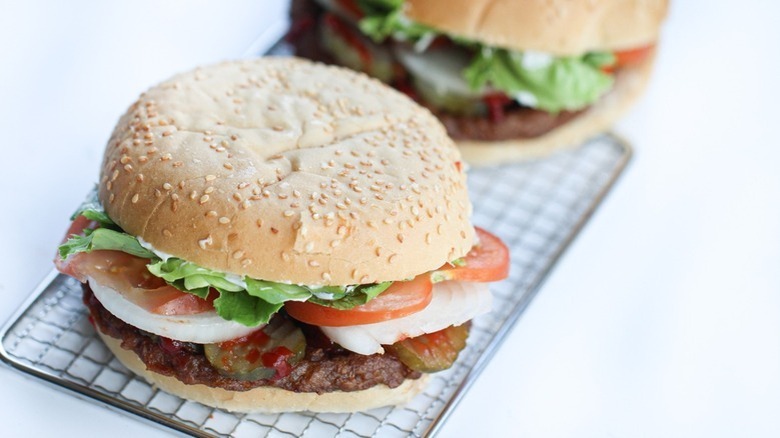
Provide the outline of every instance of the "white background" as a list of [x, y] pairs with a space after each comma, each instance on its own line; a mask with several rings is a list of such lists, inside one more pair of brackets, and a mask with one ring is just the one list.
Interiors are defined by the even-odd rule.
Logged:
[[[780, 436], [780, 115], [776, 105], [780, 98], [780, 3], [769, 1], [676, 1], [665, 26], [657, 68], [646, 97], [615, 129], [635, 144], [636, 156], [623, 178], [562, 260], [491, 363], [445, 425], [442, 436], [615, 437], [674, 436]], [[0, 187], [2, 246], [0, 261], [0, 322], [5, 322], [45, 274], [72, 211], [96, 180], [101, 151], [118, 117], [143, 89], [173, 74], [200, 64], [239, 56], [263, 28], [284, 14], [285, 5], [267, 1], [234, 1], [226, 2], [137, 0], [132, 2], [0, 2]], [[0, 367], [0, 433], [4, 436], [166, 436], [163, 432]]]

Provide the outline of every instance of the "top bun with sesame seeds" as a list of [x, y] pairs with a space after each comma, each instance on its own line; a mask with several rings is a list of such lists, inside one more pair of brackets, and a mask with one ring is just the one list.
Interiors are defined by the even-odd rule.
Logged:
[[474, 230], [470, 222], [471, 207], [458, 151], [437, 119], [407, 97], [366, 76], [344, 69], [292, 58], [267, 58], [223, 63], [180, 74], [145, 92], [120, 120], [109, 141], [102, 166], [99, 197], [109, 217], [127, 233], [141, 238], [154, 249], [217, 271], [273, 281], [312, 285], [348, 285], [410, 278], [465, 255], [474, 243]]

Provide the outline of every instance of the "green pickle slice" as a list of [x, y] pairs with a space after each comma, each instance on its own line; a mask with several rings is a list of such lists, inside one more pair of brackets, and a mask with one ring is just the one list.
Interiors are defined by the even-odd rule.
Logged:
[[465, 349], [470, 323], [457, 326], [451, 326], [440, 331], [402, 340], [385, 348], [394, 353], [405, 365], [414, 370], [427, 373], [441, 371], [451, 367], [461, 350]]
[[305, 336], [300, 328], [283, 316], [277, 315], [264, 327], [246, 336], [225, 342], [204, 345], [204, 351], [207, 359], [221, 375], [240, 380], [277, 379], [288, 375], [294, 366], [304, 357], [306, 346]]

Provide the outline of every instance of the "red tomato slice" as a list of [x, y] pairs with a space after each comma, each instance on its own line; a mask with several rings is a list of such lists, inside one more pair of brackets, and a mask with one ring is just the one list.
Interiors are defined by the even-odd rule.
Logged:
[[361, 18], [365, 15], [362, 10], [358, 5], [356, 0], [337, 0], [337, 4], [338, 3], [346, 10], [353, 14], [354, 18]]
[[651, 44], [650, 45], [622, 51], [615, 52], [616, 62], [617, 66], [623, 67], [624, 66], [634, 66], [643, 62], [652, 51], [656, 45]]
[[480, 282], [489, 282], [501, 280], [508, 276], [509, 268], [509, 251], [506, 245], [496, 236], [476, 226], [475, 228], [479, 241], [478, 245], [473, 247], [464, 258], [465, 266], [458, 266], [447, 264], [431, 274], [435, 279]]
[[367, 303], [348, 310], [341, 310], [306, 302], [289, 301], [285, 303], [285, 308], [290, 316], [301, 321], [312, 325], [337, 327], [375, 323], [388, 320], [400, 318], [417, 312], [427, 307], [432, 298], [432, 284], [428, 273], [415, 277], [412, 281], [395, 282], [377, 297]]
[[[77, 253], [63, 260], [57, 252], [54, 261], [57, 270], [66, 275], [72, 276], [82, 282], [87, 279], [80, 277], [78, 273], [74, 271], [74, 267], [79, 265], [79, 259], [83, 257], [83, 253]], [[87, 228], [94, 228], [98, 227], [98, 223], [90, 220], [83, 216], [78, 216], [72, 223], [62, 240], [61, 243], [65, 243], [70, 238], [74, 235], [83, 235], [83, 230]]]
[[[151, 274], [146, 267], [149, 261], [120, 251], [98, 250], [87, 253], [77, 253], [63, 260], [57, 255], [55, 262], [57, 269], [64, 274], [71, 276], [82, 282], [87, 282], [87, 277], [91, 277], [121, 294], [127, 300], [152, 313], [167, 315], [190, 315], [213, 310], [214, 293], [205, 300], [191, 294], [183, 292], [165, 283], [165, 281]], [[79, 215], [74, 221], [62, 242], [67, 240], [70, 236], [83, 234], [84, 228], [96, 228], [97, 224]]]
[[611, 73], [617, 69], [623, 67], [630, 67], [639, 65], [651, 54], [655, 47], [654, 43], [649, 45], [627, 50], [619, 51], [614, 52], [615, 58], [616, 59], [615, 64], [603, 68], [604, 72]]
[[326, 25], [332, 28], [344, 41], [355, 49], [359, 55], [361, 59], [363, 69], [369, 69], [372, 63], [373, 56], [371, 51], [349, 24], [346, 23], [335, 15], [330, 13], [326, 13], [323, 18]]
[[152, 313], [166, 315], [190, 315], [213, 310], [213, 298], [205, 300], [191, 294], [183, 292], [167, 284], [161, 279], [152, 275], [147, 269], [148, 260], [118, 251], [101, 250], [83, 254], [74, 266], [73, 271], [83, 278], [90, 277], [118, 292], [127, 300]]

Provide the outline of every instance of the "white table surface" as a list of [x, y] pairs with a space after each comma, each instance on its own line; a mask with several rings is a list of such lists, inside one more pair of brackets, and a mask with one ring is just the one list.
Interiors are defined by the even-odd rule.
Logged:
[[[636, 155], [627, 172], [561, 261], [502, 347], [444, 427], [442, 436], [613, 437], [676, 436], [780, 436], [780, 122], [776, 105], [780, 98], [779, 3], [759, 0], [743, 2], [675, 0], [666, 24], [656, 72], [645, 99], [615, 128], [635, 145]], [[0, 197], [4, 210], [0, 217], [4, 243], [0, 266], [0, 322], [5, 322], [50, 268], [53, 252], [67, 225], [67, 217], [96, 180], [102, 150], [117, 118], [145, 87], [197, 64], [239, 56], [262, 28], [284, 14], [284, 5], [268, 1], [233, 1], [227, 2], [138, 0], [131, 2], [1, 2], [0, 7]], [[165, 436], [169, 433], [79, 399], [0, 366], [0, 436]]]

